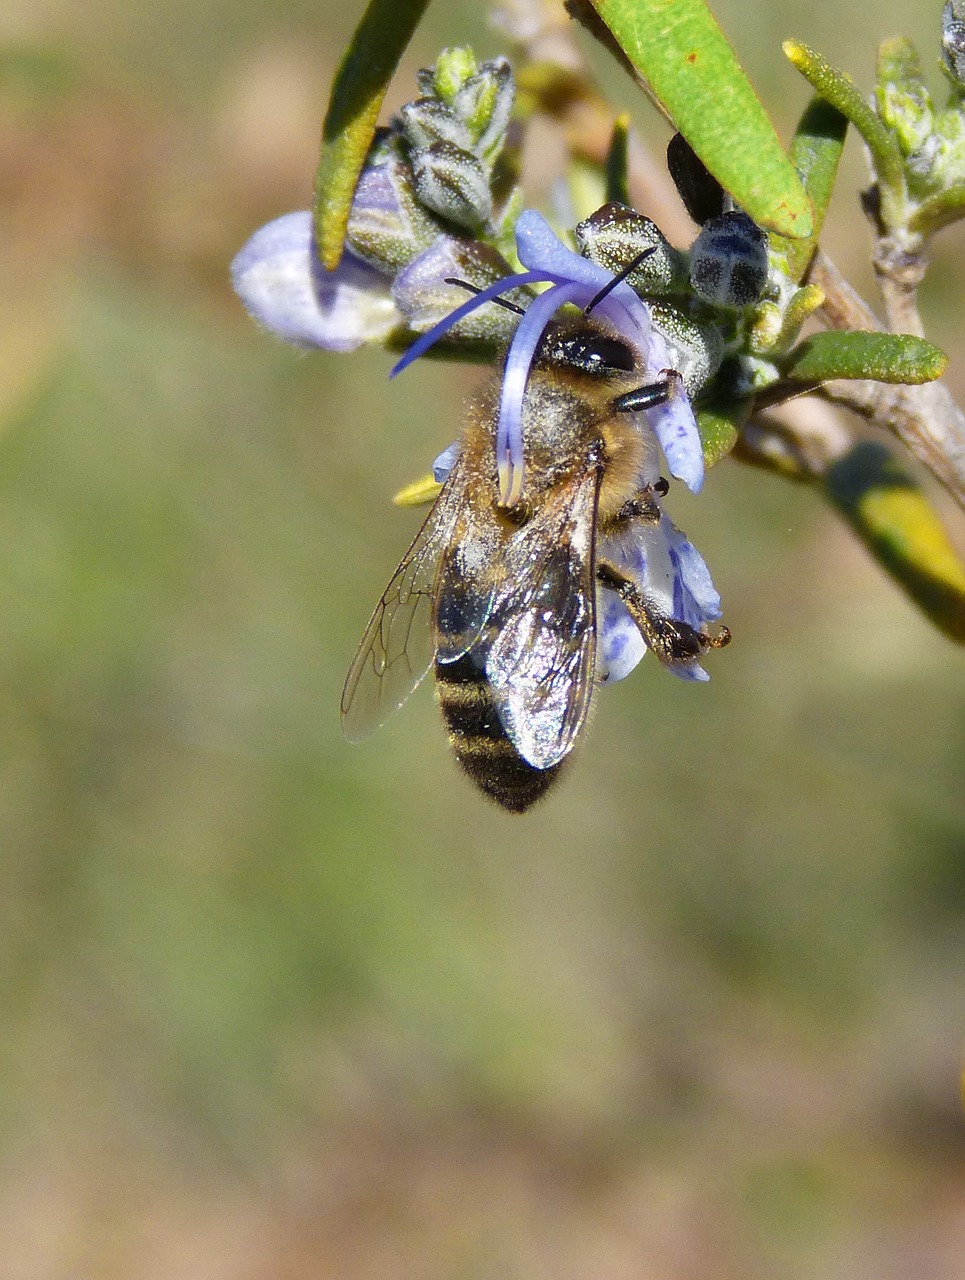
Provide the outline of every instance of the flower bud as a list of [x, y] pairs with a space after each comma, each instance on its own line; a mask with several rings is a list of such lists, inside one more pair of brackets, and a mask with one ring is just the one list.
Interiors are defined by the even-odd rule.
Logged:
[[387, 274], [394, 274], [434, 241], [440, 230], [438, 224], [420, 204], [410, 168], [398, 155], [391, 144], [381, 140], [374, 148], [358, 182], [350, 213], [346, 242], [357, 257]]
[[629, 284], [641, 294], [657, 295], [680, 291], [686, 286], [687, 268], [685, 255], [673, 248], [653, 221], [622, 204], [613, 202], [603, 206], [575, 228], [576, 243], [583, 256], [614, 274], [618, 274], [643, 252], [650, 251], [642, 262], [627, 278]]
[[721, 334], [714, 325], [696, 323], [676, 308], [662, 302], [650, 302], [650, 308], [654, 329], [663, 336], [670, 354], [669, 366], [680, 372], [687, 395], [694, 397], [717, 371], [722, 361], [724, 346]]
[[772, 352], [782, 335], [784, 318], [780, 306], [771, 302], [764, 302], [756, 308], [753, 323], [747, 332], [747, 350], [751, 355], [763, 356]]
[[423, 205], [441, 217], [471, 231], [479, 231], [490, 218], [492, 199], [487, 177], [479, 161], [470, 153], [446, 142], [436, 142], [426, 149], [412, 154], [412, 171], [416, 194]]
[[473, 140], [465, 123], [447, 106], [438, 99], [425, 97], [403, 105], [398, 116], [399, 126], [413, 152], [426, 150], [435, 142], [447, 142], [464, 150], [470, 150]]
[[910, 177], [927, 180], [940, 156], [942, 148], [934, 135], [935, 120], [931, 98], [923, 79], [919, 56], [911, 42], [901, 36], [883, 41], [878, 50], [875, 98], [877, 114], [893, 135], [906, 161], [906, 169]]
[[417, 73], [417, 81], [424, 96], [435, 96], [447, 105], [451, 106], [456, 96], [465, 83], [478, 73], [478, 63], [471, 49], [457, 46], [444, 49], [439, 55], [434, 67], [421, 70]]
[[[445, 319], [473, 293], [511, 275], [511, 267], [497, 250], [478, 241], [442, 235], [399, 274], [392, 287], [392, 297], [413, 331], [425, 332]], [[511, 339], [519, 322], [519, 317], [496, 302], [473, 311], [447, 330], [453, 338], [502, 346]], [[505, 299], [524, 309], [532, 299], [530, 291], [518, 288], [507, 291]], [[448, 283], [452, 278], [466, 283], [469, 289]]]
[[452, 103], [453, 111], [465, 125], [472, 139], [472, 149], [484, 164], [491, 168], [503, 147], [515, 96], [515, 85], [510, 64], [506, 58], [484, 62], [478, 74], [469, 79], [459, 90]]
[[751, 305], [762, 298], [768, 279], [768, 246], [766, 234], [743, 211], [734, 210], [706, 223], [691, 248], [690, 281], [695, 293], [705, 301], [717, 306], [737, 309]]

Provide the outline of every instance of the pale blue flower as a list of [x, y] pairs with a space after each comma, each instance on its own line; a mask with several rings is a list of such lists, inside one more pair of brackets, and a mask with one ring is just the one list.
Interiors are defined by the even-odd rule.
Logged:
[[382, 342], [406, 325], [391, 296], [392, 280], [346, 251], [336, 271], [327, 271], [321, 266], [314, 243], [311, 212], [301, 211], [284, 215], [256, 230], [231, 263], [232, 284], [252, 318], [277, 336], [293, 345], [349, 352], [369, 342]]

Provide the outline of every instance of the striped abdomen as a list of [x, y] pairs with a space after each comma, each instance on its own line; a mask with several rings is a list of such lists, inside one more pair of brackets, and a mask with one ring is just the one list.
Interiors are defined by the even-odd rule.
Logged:
[[436, 687], [441, 708], [456, 758], [467, 774], [478, 787], [510, 812], [523, 812], [539, 800], [557, 776], [562, 765], [558, 764], [544, 770], [535, 769], [518, 753], [501, 725], [485, 673], [469, 655], [454, 662], [435, 664]]

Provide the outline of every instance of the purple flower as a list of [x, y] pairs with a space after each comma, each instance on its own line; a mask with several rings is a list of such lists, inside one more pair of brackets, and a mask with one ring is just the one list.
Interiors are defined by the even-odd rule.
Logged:
[[370, 342], [383, 341], [406, 325], [391, 296], [391, 279], [346, 251], [336, 271], [327, 271], [320, 265], [314, 243], [310, 211], [285, 214], [255, 231], [231, 263], [232, 284], [252, 318], [286, 342], [298, 346], [348, 352]]
[[[560, 307], [569, 302], [586, 307], [613, 279], [611, 272], [565, 247], [539, 212], [528, 210], [521, 215], [516, 225], [517, 254], [526, 271], [498, 281], [463, 303], [415, 342], [392, 372], [396, 374], [426, 351], [453, 326], [478, 307], [511, 289], [543, 282], [552, 286], [529, 304], [509, 346], [503, 378], [496, 445], [501, 501], [508, 506], [514, 505], [523, 493], [524, 459], [522, 432], [523, 401], [530, 368], [544, 331]], [[696, 492], [703, 482], [704, 460], [695, 418], [687, 397], [681, 394], [644, 414], [662, 449], [669, 471]], [[649, 309], [626, 282], [619, 282], [594, 308], [635, 348], [640, 360], [641, 376], [645, 381], [658, 379], [671, 362], [665, 341], [651, 326]]]

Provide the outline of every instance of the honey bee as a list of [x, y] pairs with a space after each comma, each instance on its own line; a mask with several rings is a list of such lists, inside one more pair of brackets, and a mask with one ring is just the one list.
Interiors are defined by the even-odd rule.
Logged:
[[374, 611], [346, 679], [341, 704], [343, 729], [355, 741], [383, 722], [433, 667], [440, 706], [456, 759], [476, 786], [511, 813], [527, 811], [553, 784], [586, 721], [596, 680], [598, 591], [617, 593], [648, 647], [666, 664], [686, 663], [728, 642], [727, 629], [712, 637], [665, 613], [622, 568], [598, 554], [598, 545], [616, 543], [638, 522], [658, 523], [665, 480], [640, 488], [652, 440], [632, 415], [668, 400], [677, 390], [676, 374], [642, 385], [639, 360], [630, 344], [604, 321], [586, 314], [576, 319], [560, 318], [546, 327], [530, 371], [521, 410], [527, 474], [520, 501], [502, 506], [495, 458], [500, 379], [495, 377], [471, 405], [455, 461], [438, 497]]

